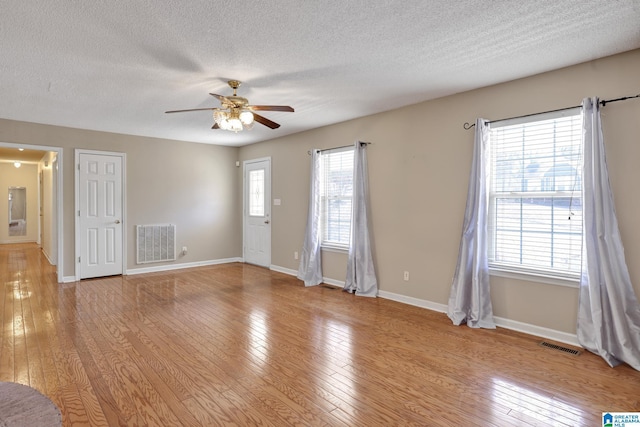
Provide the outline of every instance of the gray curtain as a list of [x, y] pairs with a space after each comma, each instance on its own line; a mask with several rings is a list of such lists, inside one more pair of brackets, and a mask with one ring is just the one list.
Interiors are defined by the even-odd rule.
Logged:
[[488, 139], [489, 131], [485, 119], [477, 119], [475, 126], [475, 133], [473, 157], [465, 214], [457, 264], [452, 284], [448, 305], [448, 316], [456, 326], [464, 323], [473, 328], [495, 328], [490, 293], [488, 266], [487, 230], [488, 198], [487, 184], [488, 180], [489, 154]]
[[361, 296], [376, 297], [378, 289], [371, 248], [371, 241], [370, 237], [368, 205], [369, 199], [366, 145], [357, 141], [355, 145], [354, 160], [353, 197], [351, 222], [352, 222], [346, 281], [343, 290]]
[[321, 261], [321, 251], [320, 208], [321, 210], [320, 189], [320, 154], [318, 150], [314, 149], [311, 153], [311, 165], [310, 188], [309, 203], [306, 230], [303, 246], [301, 253], [299, 268], [297, 277], [304, 282], [305, 286], [313, 286], [322, 283], [323, 279]]
[[584, 157], [582, 194], [583, 200], [583, 265], [579, 293], [579, 302], [577, 326], [578, 340], [583, 347], [603, 357], [611, 367], [624, 362], [640, 371], [640, 307], [632, 286], [625, 260], [623, 247], [616, 217], [612, 193], [610, 187], [606, 162], [598, 98], [585, 98], [583, 102], [584, 128]]

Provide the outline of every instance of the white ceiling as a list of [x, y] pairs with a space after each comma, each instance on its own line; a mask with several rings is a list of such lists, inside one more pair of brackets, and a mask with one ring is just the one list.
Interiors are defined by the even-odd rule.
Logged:
[[47, 151], [24, 149], [21, 151], [17, 148], [0, 146], [0, 162], [11, 162], [18, 161], [32, 163], [38, 163], [46, 155]]
[[[640, 47], [640, 0], [548, 0], [526, 1], [498, 0], [385, 0], [302, 1], [226, 0], [44, 1], [0, 0], [0, 118], [205, 143], [239, 146], [364, 116], [427, 100], [575, 64]], [[213, 123], [210, 111], [164, 114], [166, 110], [220, 106], [209, 92], [230, 96], [229, 78], [244, 82], [238, 93], [254, 104], [292, 105], [296, 113], [264, 112], [264, 116], [283, 125], [275, 131], [257, 124], [252, 130], [238, 133], [210, 129]]]

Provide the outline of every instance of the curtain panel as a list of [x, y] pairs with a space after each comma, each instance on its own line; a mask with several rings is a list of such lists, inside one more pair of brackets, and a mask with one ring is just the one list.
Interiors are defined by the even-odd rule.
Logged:
[[625, 260], [624, 251], [617, 221], [612, 193], [609, 182], [598, 97], [583, 99], [584, 152], [582, 197], [583, 201], [583, 265], [580, 284], [577, 329], [578, 340], [583, 347], [601, 356], [612, 367], [624, 362], [640, 371], [640, 306], [633, 289]]
[[369, 198], [366, 144], [357, 141], [355, 145], [354, 162], [353, 195], [350, 243], [347, 268], [347, 276], [343, 290], [360, 296], [377, 297], [378, 287], [372, 253], [369, 223]]
[[476, 119], [473, 158], [461, 239], [457, 264], [452, 283], [448, 305], [447, 313], [454, 325], [460, 325], [464, 323], [473, 328], [495, 328], [491, 303], [488, 264], [487, 230], [488, 200], [489, 134], [487, 120]]
[[304, 282], [305, 286], [312, 286], [320, 284], [323, 280], [321, 260], [321, 240], [320, 217], [321, 202], [320, 197], [320, 155], [319, 150], [315, 149], [311, 151], [310, 193], [306, 229], [297, 277]]

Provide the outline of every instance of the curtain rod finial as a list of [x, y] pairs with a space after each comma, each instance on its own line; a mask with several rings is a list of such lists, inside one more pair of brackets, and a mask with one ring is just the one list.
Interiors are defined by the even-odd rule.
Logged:
[[474, 124], [470, 124], [467, 122], [465, 122], [463, 126], [464, 129], [467, 130], [468, 130], [475, 126], [475, 122]]

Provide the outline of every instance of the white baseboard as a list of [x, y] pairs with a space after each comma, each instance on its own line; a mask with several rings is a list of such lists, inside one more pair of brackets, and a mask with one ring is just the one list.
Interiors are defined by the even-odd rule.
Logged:
[[[494, 321], [496, 326], [556, 341], [580, 347], [577, 337], [577, 335], [551, 329], [496, 316], [494, 316]], [[447, 312], [447, 305], [388, 292], [384, 291], [379, 291], [378, 295], [381, 297], [403, 303], [443, 313]]]
[[415, 306], [427, 309], [438, 312], [445, 313], [447, 312], [447, 305], [442, 304], [416, 298], [393, 293], [385, 291], [379, 291], [378, 294], [379, 297]]
[[[575, 346], [581, 347], [577, 339], [577, 335], [538, 326], [500, 317], [494, 316], [494, 320], [497, 326], [508, 329]], [[403, 303], [438, 312], [447, 313], [447, 305], [430, 301], [407, 296], [390, 292], [379, 290], [378, 295], [379, 297]], [[277, 271], [295, 276], [297, 275], [297, 271], [282, 267], [271, 265], [271, 270]], [[323, 283], [339, 287], [344, 287], [344, 281], [339, 281], [327, 278], [323, 278]]]
[[[298, 271], [291, 269], [275, 265], [271, 265], [269, 269], [275, 271], [297, 277]], [[345, 282], [332, 279], [323, 276], [323, 283], [329, 285], [342, 288], [344, 287]]]
[[345, 281], [340, 281], [324, 277], [323, 278], [323, 283], [332, 286], [342, 288], [344, 288], [345, 284]]
[[529, 324], [509, 319], [494, 316], [494, 320], [497, 326], [516, 331], [556, 341], [575, 346], [581, 347], [576, 334], [572, 334], [547, 328]]
[[[243, 258], [229, 258], [225, 259], [213, 260], [206, 261], [187, 263], [183, 263], [172, 265], [166, 265], [133, 269], [126, 269], [126, 275], [134, 275], [155, 272], [169, 271], [174, 270], [197, 267], [230, 263], [239, 262], [243, 262]], [[63, 283], [71, 283], [76, 281], [76, 276], [67, 276], [63, 278]]]
[[50, 264], [53, 265], [55, 265], [54, 261], [53, 263], [48, 253], [43, 249], [42, 248], [42, 253]]
[[270, 270], [278, 272], [297, 277], [297, 270], [295, 270], [275, 265], [270, 265]]
[[212, 260], [196, 262], [175, 264], [158, 266], [152, 267], [148, 267], [129, 269], [125, 270], [127, 275], [134, 275], [147, 273], [154, 272], [159, 272], [175, 270], [189, 268], [222, 264], [238, 262], [242, 262], [242, 258], [229, 258], [225, 259]]

